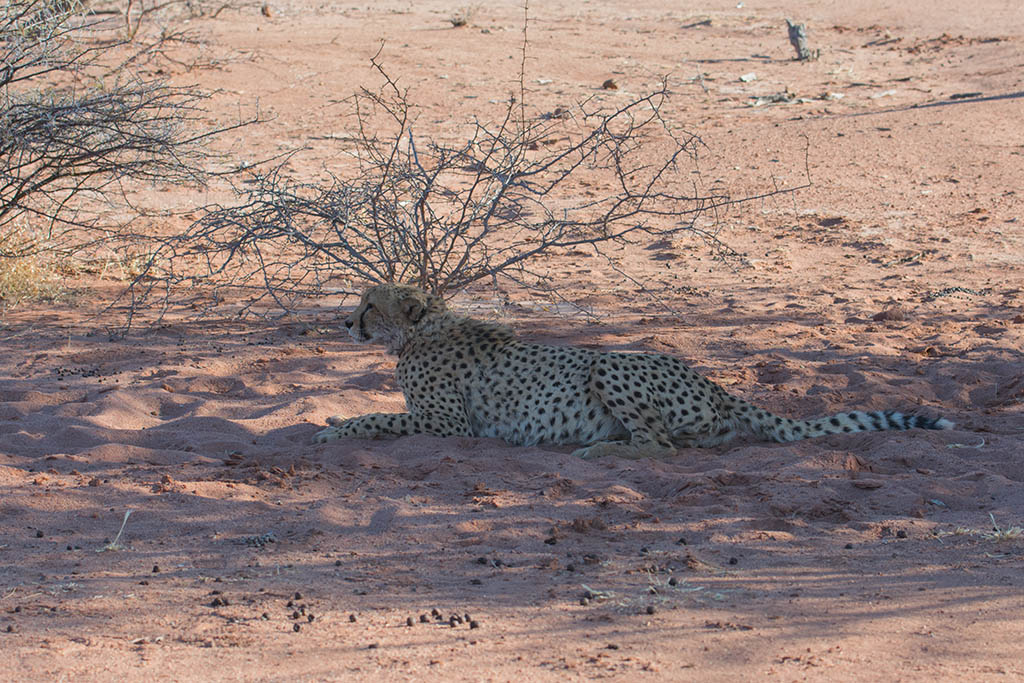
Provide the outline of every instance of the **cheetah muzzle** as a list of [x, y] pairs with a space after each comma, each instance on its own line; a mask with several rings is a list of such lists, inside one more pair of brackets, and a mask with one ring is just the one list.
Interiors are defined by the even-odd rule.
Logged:
[[575, 454], [588, 458], [610, 455], [631, 458], [672, 456], [678, 447], [711, 446], [724, 443], [743, 431], [770, 441], [787, 442], [830, 434], [915, 428], [950, 429], [951, 421], [889, 411], [854, 411], [811, 420], [796, 420], [778, 416], [731, 395], [675, 358], [666, 355], [600, 352], [583, 348], [546, 346], [521, 342], [505, 326], [452, 314], [441, 298], [409, 286], [385, 284], [370, 288], [344, 324], [355, 341], [381, 343], [398, 356], [396, 373], [409, 411], [404, 413], [376, 413], [350, 418], [332, 417], [314, 439], [317, 444], [345, 437], [369, 438], [427, 433], [440, 436], [470, 436], [500, 438], [517, 445], [554, 444], [582, 444]]

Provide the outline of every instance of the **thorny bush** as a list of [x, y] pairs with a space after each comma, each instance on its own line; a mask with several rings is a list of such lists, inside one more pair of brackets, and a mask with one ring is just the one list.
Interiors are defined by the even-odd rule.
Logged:
[[[293, 309], [304, 296], [344, 290], [354, 281], [411, 283], [434, 293], [450, 293], [477, 281], [504, 278], [551, 293], [557, 289], [536, 258], [558, 250], [589, 249], [601, 257], [610, 243], [663, 240], [687, 233], [718, 245], [713, 220], [701, 227], [698, 218], [711, 216], [735, 201], [722, 194], [702, 194], [692, 179], [701, 140], [675, 130], [661, 114], [670, 94], [664, 81], [655, 91], [610, 108], [593, 100], [528, 119], [522, 98], [511, 97], [499, 123], [474, 122], [461, 142], [454, 144], [418, 134], [415, 110], [408, 95], [374, 58], [372, 63], [383, 80], [378, 90], [363, 89], [351, 98], [354, 129], [348, 140], [353, 170], [329, 175], [327, 183], [298, 183], [286, 174], [287, 163], [254, 175], [236, 189], [237, 205], [211, 207], [184, 232], [164, 241], [131, 291], [137, 306], [155, 291], [171, 292], [176, 285], [208, 285], [220, 291], [201, 298], [215, 307], [231, 292], [243, 301], [240, 312]], [[580, 199], [581, 187], [599, 188]]]

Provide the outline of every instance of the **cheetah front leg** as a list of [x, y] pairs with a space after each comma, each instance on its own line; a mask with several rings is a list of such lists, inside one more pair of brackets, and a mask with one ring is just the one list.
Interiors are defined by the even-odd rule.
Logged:
[[374, 438], [390, 436], [396, 437], [422, 433], [432, 434], [438, 436], [465, 436], [470, 434], [468, 421], [449, 416], [407, 413], [374, 413], [352, 418], [330, 417], [327, 421], [330, 426], [316, 433], [313, 439], [314, 443], [324, 443], [341, 438]]

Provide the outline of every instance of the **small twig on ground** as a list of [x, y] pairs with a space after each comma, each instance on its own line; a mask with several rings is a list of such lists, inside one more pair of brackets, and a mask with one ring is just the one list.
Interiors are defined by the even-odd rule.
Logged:
[[128, 519], [132, 512], [129, 508], [125, 513], [122, 524], [119, 531], [113, 541], [97, 551], [98, 552], [116, 551], [125, 549], [125, 547], [120, 545], [119, 541], [125, 529]]
[[986, 440], [982, 437], [981, 442], [975, 445], [968, 444], [958, 443], [947, 444], [947, 448], [964, 448], [979, 449], [983, 448], [986, 444]]

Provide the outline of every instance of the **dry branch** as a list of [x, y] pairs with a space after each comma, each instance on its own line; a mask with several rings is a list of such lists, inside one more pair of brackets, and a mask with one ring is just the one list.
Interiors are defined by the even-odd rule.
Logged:
[[[352, 281], [407, 282], [436, 293], [452, 292], [478, 281], [508, 277], [523, 284], [550, 289], [551, 284], [535, 267], [536, 257], [553, 251], [586, 248], [600, 254], [608, 244], [660, 240], [687, 233], [717, 245], [715, 231], [698, 227], [697, 218], [715, 215], [738, 200], [717, 193], [701, 194], [691, 179], [702, 142], [695, 136], [675, 131], [661, 115], [669, 96], [667, 85], [611, 109], [589, 101], [557, 116], [526, 117], [522, 103], [511, 97], [502, 119], [494, 124], [475, 122], [460, 145], [417, 134], [415, 110], [406, 94], [374, 58], [373, 64], [383, 81], [378, 90], [363, 90], [351, 99], [354, 115], [355, 170], [317, 184], [297, 182], [286, 175], [285, 164], [256, 174], [236, 189], [238, 204], [211, 207], [185, 231], [164, 241], [129, 292], [136, 307], [155, 293], [202, 285], [219, 292], [207, 301], [241, 296], [243, 313], [260, 309], [292, 310], [300, 299]], [[579, 199], [578, 180], [601, 185], [593, 197]]]

